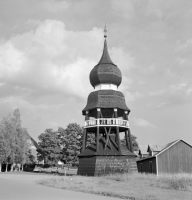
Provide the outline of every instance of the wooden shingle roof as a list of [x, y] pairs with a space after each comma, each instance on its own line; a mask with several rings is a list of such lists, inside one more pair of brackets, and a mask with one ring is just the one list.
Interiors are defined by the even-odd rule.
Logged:
[[113, 63], [108, 53], [107, 42], [105, 38], [103, 53], [101, 58], [98, 64], [91, 70], [90, 75], [90, 81], [91, 85], [95, 88], [96, 85], [101, 84], [113, 84], [118, 86], [121, 84], [122, 76], [120, 69]]
[[91, 92], [88, 97], [87, 104], [85, 108], [83, 109], [83, 113], [84, 115], [86, 110], [87, 111], [96, 108], [117, 108], [130, 112], [130, 109], [126, 106], [125, 99], [125, 98], [122, 92], [113, 90], [99, 90], [97, 91]]
[[148, 152], [151, 150], [152, 151], [158, 152], [162, 150], [164, 147], [165, 149], [165, 145], [148, 145], [147, 153]]

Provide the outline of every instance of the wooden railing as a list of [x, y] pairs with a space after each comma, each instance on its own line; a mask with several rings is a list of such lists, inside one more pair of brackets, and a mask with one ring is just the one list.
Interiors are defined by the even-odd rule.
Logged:
[[130, 121], [121, 119], [115, 118], [98, 118], [100, 119], [95, 119], [87, 120], [86, 119], [84, 128], [92, 127], [97, 126], [116, 126], [129, 127], [129, 122]]

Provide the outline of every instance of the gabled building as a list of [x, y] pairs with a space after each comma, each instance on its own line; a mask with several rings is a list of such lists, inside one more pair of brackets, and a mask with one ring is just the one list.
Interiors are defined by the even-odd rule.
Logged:
[[38, 153], [42, 155], [44, 158], [44, 153], [42, 149], [41, 149], [36, 141], [28, 134], [27, 133], [28, 138], [27, 142], [29, 147], [31, 151], [31, 153], [35, 158], [35, 162], [40, 164], [44, 164], [44, 160], [40, 162], [38, 161], [37, 156]]
[[148, 145], [147, 152], [148, 152], [148, 156], [153, 156], [158, 153], [164, 148], [165, 148], [165, 145]]
[[137, 160], [137, 164], [138, 172], [145, 173], [153, 173], [158, 175], [162, 174], [166, 174], [187, 173], [192, 173], [192, 146], [183, 140], [180, 139], [169, 143], [160, 149], [160, 147], [156, 146], [155, 148], [151, 146], [148, 146], [148, 151], [151, 156], [148, 157], [143, 159]]
[[[143, 151], [140, 149], [138, 151], [134, 151], [134, 153], [135, 153], [137, 157], [135, 158], [138, 160], [149, 157], [149, 154], [147, 152]], [[146, 153], [143, 153], [144, 152]]]
[[29, 150], [30, 148], [31, 153], [34, 157], [35, 158], [35, 162], [37, 162], [37, 153], [38, 145], [36, 141], [28, 134], [26, 135], [28, 136], [27, 143]]

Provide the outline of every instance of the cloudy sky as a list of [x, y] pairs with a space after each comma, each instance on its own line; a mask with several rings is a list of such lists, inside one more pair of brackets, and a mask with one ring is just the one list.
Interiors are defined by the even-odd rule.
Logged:
[[136, 136], [141, 148], [148, 144], [165, 144], [177, 139], [183, 139], [192, 145], [192, 32], [192, 0], [177, 0], [93, 0], [0, 0], [0, 118], [11, 112], [16, 108], [20, 109], [24, 126], [28, 128], [29, 133], [35, 138], [47, 128], [52, 128], [56, 131], [58, 127], [63, 127], [72, 122], [76, 122], [81, 125], [85, 124], [81, 111], [85, 107], [88, 95], [93, 89], [89, 82], [89, 74], [91, 70], [98, 62], [101, 56], [103, 47], [103, 33], [104, 23], [107, 23], [109, 53], [114, 63], [118, 65], [124, 76], [119, 90], [123, 92], [126, 98], [126, 102], [131, 111], [129, 118], [132, 133]]

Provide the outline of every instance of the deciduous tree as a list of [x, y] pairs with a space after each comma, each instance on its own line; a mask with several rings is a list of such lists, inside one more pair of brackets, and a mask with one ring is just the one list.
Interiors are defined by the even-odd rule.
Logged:
[[45, 132], [40, 134], [38, 138], [39, 139], [39, 143], [38, 144], [40, 148], [44, 153], [44, 159], [45, 163], [52, 165], [56, 165], [60, 159], [61, 157], [61, 152], [60, 143], [59, 134], [51, 129], [46, 129]]
[[[137, 137], [133, 135], [131, 135], [133, 148], [133, 151], [138, 151], [139, 149], [139, 145], [136, 139], [137, 139]], [[126, 140], [124, 136], [124, 139], [121, 140], [121, 145], [122, 143], [125, 147], [126, 145]]]
[[63, 151], [63, 156], [62, 160], [66, 163], [71, 164], [77, 164], [78, 162], [78, 157], [77, 157], [79, 154], [81, 149], [82, 143], [83, 128], [79, 125], [76, 123], [70, 123], [67, 127], [63, 132], [62, 137], [62, 142], [63, 146], [62, 153]]
[[0, 123], [0, 163], [2, 163], [6, 164], [6, 172], [7, 170], [7, 165], [15, 163], [21, 164], [23, 163], [25, 159], [25, 155], [28, 150], [27, 143], [28, 136], [27, 129], [26, 129], [22, 127], [21, 118], [20, 112], [19, 109], [15, 109], [12, 115], [9, 114], [8, 116], [3, 118]]

